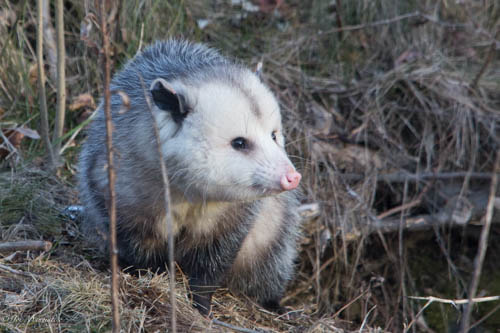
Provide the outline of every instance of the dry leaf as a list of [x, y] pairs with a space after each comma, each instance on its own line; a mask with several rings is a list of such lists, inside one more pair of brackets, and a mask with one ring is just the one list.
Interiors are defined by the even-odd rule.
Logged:
[[95, 103], [93, 98], [89, 93], [79, 94], [76, 98], [74, 98], [72, 102], [69, 106], [69, 110], [72, 111], [78, 110], [84, 108], [96, 109], [95, 108]]
[[20, 127], [15, 129], [14, 130], [32, 139], [38, 140], [39, 138], [40, 140], [40, 136], [37, 131], [29, 128], [24, 127]]
[[34, 63], [30, 65], [29, 70], [28, 80], [31, 86], [35, 86], [37, 85], [38, 77], [38, 64], [36, 63]]

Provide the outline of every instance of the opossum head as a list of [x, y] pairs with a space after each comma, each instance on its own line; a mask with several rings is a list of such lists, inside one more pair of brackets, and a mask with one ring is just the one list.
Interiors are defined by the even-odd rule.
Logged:
[[222, 74], [206, 75], [200, 80], [168, 82], [162, 79], [155, 80], [151, 85], [151, 95], [155, 105], [154, 112], [157, 121], [160, 125], [160, 134], [163, 144], [162, 148], [172, 186], [183, 193], [188, 200], [221, 201], [249, 200], [296, 189], [302, 176], [296, 170], [285, 152], [281, 118], [279, 106], [274, 96], [255, 74], [245, 69], [238, 68]]

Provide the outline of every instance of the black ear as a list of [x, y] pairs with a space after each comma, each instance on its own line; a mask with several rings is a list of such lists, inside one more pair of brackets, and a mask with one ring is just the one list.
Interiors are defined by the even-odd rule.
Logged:
[[186, 107], [185, 98], [180, 94], [176, 93], [174, 89], [165, 81], [162, 79], [157, 79], [152, 85], [150, 91], [152, 95], [154, 103], [159, 109], [170, 112], [173, 119], [176, 123], [180, 124], [186, 116], [188, 112], [188, 108]]

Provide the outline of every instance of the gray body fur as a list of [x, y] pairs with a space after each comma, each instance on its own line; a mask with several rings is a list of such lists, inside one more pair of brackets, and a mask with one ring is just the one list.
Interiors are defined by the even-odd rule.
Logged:
[[[288, 282], [293, 276], [299, 220], [296, 210], [298, 203], [295, 192], [291, 191], [259, 198], [237, 199], [220, 187], [208, 194], [190, 187], [194, 182], [209, 183], [204, 178], [208, 172], [197, 172], [196, 163], [180, 149], [169, 149], [164, 157], [169, 175], [175, 232], [175, 259], [190, 279], [191, 288], [194, 293], [204, 291], [213, 292], [214, 287], [226, 285], [235, 292], [247, 295], [268, 308], [276, 309]], [[163, 271], [167, 264], [167, 240], [164, 232], [165, 216], [162, 181], [151, 116], [145, 95], [152, 96], [148, 90], [153, 81], [158, 78], [171, 82], [176, 80], [196, 86], [201, 82], [215, 80], [238, 86], [243, 74], [248, 76], [248, 70], [204, 46], [183, 41], [170, 40], [152, 45], [127, 63], [121, 71], [113, 77], [111, 91], [123, 91], [130, 99], [130, 108], [124, 114], [121, 97], [117, 94], [112, 95], [113, 141], [115, 156], [118, 238], [119, 256], [122, 267], [149, 268]], [[83, 229], [90, 238], [101, 244], [107, 244], [108, 226], [107, 202], [109, 197], [106, 166], [105, 125], [102, 102], [88, 132], [88, 137], [82, 148], [79, 165], [79, 189], [81, 202], [85, 207]], [[253, 238], [266, 232], [267, 224], [274, 230], [270, 239], [251, 241], [246, 256], [240, 253], [242, 245], [251, 233]], [[199, 136], [199, 150], [210, 155], [209, 139]], [[159, 127], [172, 126], [173, 118], [166, 118], [159, 122]], [[168, 146], [176, 135], [174, 131], [168, 138], [162, 137], [162, 145]], [[261, 248], [251, 249], [251, 244], [260, 244]]]

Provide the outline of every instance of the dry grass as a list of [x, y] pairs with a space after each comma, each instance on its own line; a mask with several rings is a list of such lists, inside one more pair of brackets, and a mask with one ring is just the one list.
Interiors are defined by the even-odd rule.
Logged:
[[[287, 293], [284, 303], [299, 311], [298, 318], [288, 319], [265, 313], [247, 301], [221, 290], [215, 299], [214, 317], [236, 326], [274, 331], [326, 331], [382, 328], [388, 331], [402, 331], [413, 320], [412, 331], [444, 331], [455, 328], [461, 313], [448, 305], [433, 304], [415, 320], [423, 304], [406, 296], [435, 296], [452, 299], [467, 298], [468, 286], [473, 273], [481, 222], [485, 212], [495, 155], [500, 146], [500, 58], [493, 45], [498, 45], [500, 6], [497, 1], [313, 1], [309, 4], [284, 0], [278, 15], [261, 11], [253, 13], [220, 1], [122, 1], [113, 34], [115, 68], [149, 41], [174, 35], [203, 41], [241, 59], [250, 66], [264, 61], [264, 79], [279, 96], [289, 136], [287, 148], [304, 174], [304, 201], [321, 203], [321, 216], [305, 225], [297, 278]], [[48, 239], [57, 245], [48, 253], [19, 254], [12, 260], [0, 259], [1, 264], [32, 274], [25, 276], [0, 270], [0, 318], [11, 318], [0, 323], [4, 331], [106, 331], [111, 327], [107, 261], [81, 239], [77, 224], [58, 214], [66, 204], [77, 202], [71, 186], [75, 157], [81, 137], [65, 152], [66, 166], [59, 180], [33, 170], [43, 149], [38, 141], [27, 141], [10, 156], [10, 167], [0, 180], [0, 229], [3, 239]], [[38, 119], [34, 44], [35, 5], [4, 0], [0, 17], [0, 128], [24, 124], [37, 129]], [[148, 274], [141, 277], [122, 276], [122, 327], [129, 331], [153, 331], [167, 327], [169, 309], [167, 278]], [[66, 0], [67, 87], [69, 101], [85, 92], [97, 99], [103, 89], [96, 49], [80, 41], [80, 25], [87, 13], [84, 3]], [[499, 252], [499, 216], [497, 209], [479, 287], [481, 296], [500, 295]], [[203, 319], [190, 307], [181, 275], [178, 279], [178, 318], [184, 330], [229, 330]], [[457, 229], [442, 224], [422, 231], [398, 231], [399, 222], [421, 217], [448, 222], [456, 220], [458, 200], [466, 209], [466, 225]], [[498, 301], [475, 306], [473, 323], [489, 314], [479, 326], [490, 330], [500, 326]], [[81, 126], [81, 109], [67, 114], [67, 133], [71, 134]], [[54, 82], [48, 82], [49, 111], [54, 113], [55, 99]], [[376, 226], [396, 225], [389, 234]], [[201, 30], [197, 24], [203, 18], [210, 23]], [[98, 40], [98, 31], [92, 30], [90, 40]], [[49, 317], [50, 324], [40, 321]]]

